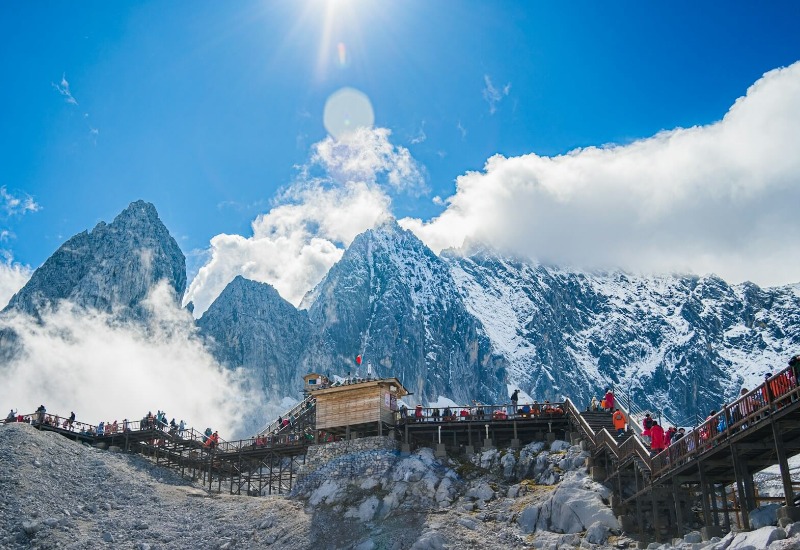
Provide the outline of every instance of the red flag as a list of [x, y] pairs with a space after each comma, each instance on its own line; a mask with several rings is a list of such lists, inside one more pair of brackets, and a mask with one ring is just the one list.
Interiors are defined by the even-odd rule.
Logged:
[[362, 363], [362, 358], [360, 354], [356, 356], [356, 364], [359, 365]]

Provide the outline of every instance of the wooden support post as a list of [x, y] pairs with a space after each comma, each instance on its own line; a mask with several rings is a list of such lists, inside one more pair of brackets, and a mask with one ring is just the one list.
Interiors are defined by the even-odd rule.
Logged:
[[658, 504], [656, 496], [656, 489], [651, 484], [651, 501], [653, 520], [653, 529], [656, 542], [661, 539], [661, 523], [660, 519], [659, 514]]
[[672, 485], [674, 505], [675, 510], [676, 526], [676, 536], [679, 537], [681, 536], [683, 529], [683, 516], [681, 504], [679, 494], [679, 484], [676, 477], [674, 477]]
[[212, 490], [212, 457], [211, 455], [212, 451], [209, 451], [208, 456], [208, 472], [209, 492], [213, 491]]
[[778, 422], [770, 420], [775, 448], [779, 464], [784, 492], [784, 506], [794, 506], [794, 494], [792, 485], [791, 474], [789, 468], [787, 456], [784, 447], [784, 443], [780, 431]]
[[730, 532], [730, 522], [728, 500], [726, 487], [724, 483], [720, 483], [720, 495], [722, 499], [723, 523], [723, 527], [726, 532]]
[[713, 523], [715, 527], [719, 527], [719, 517], [717, 501], [716, 487], [716, 483], [711, 482], [711, 487], [710, 495], [711, 501], [711, 505], [713, 513]]
[[290, 466], [289, 479], [288, 489], [291, 490], [293, 484], [294, 472], [294, 468], [293, 468], [295, 460], [295, 456], [291, 456], [289, 462]]
[[640, 539], [644, 541], [644, 525], [642, 508], [641, 503], [641, 498], [638, 494], [640, 490], [639, 476], [637, 468], [633, 466], [636, 490], [637, 496], [635, 497], [637, 520], [638, 530]]
[[738, 492], [738, 498], [740, 511], [741, 525], [744, 530], [750, 530], [749, 513], [749, 505], [748, 500], [746, 497], [742, 473], [743, 461], [739, 459], [736, 446], [732, 443], [730, 447], [736, 484]]
[[274, 456], [271, 452], [270, 454], [269, 471], [269, 481], [268, 494], [270, 495], [272, 494], [273, 476], [273, 468]]
[[698, 468], [700, 479], [700, 485], [701, 501], [702, 505], [704, 522], [706, 526], [710, 525], [712, 520], [711, 516], [711, 512], [708, 500], [708, 482], [703, 473], [702, 465], [698, 463]]

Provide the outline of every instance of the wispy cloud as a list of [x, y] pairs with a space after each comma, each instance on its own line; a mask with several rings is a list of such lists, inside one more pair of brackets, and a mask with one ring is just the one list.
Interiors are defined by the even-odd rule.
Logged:
[[[65, 102], [78, 108], [79, 103], [72, 93], [69, 83], [64, 72], [61, 80], [58, 84], [51, 82], [51, 86], [63, 97]], [[89, 112], [83, 113], [83, 117], [88, 133], [88, 137], [92, 144], [96, 146], [99, 135], [99, 129], [89, 122]]]
[[483, 96], [489, 106], [489, 110], [490, 114], [494, 114], [497, 110], [497, 105], [501, 102], [504, 97], [508, 96], [511, 88], [511, 83], [507, 83], [499, 89], [493, 84], [489, 75], [484, 75], [484, 83]]
[[457, 128], [461, 135], [462, 142], [466, 137], [468, 133], [466, 129], [462, 124], [460, 120], [457, 123]]
[[10, 193], [4, 185], [0, 189], [0, 209], [4, 212], [6, 216], [22, 215], [28, 212], [35, 212], [40, 210], [40, 205], [31, 197], [27, 195], [21, 196], [16, 196]]
[[59, 84], [53, 83], [51, 81], [51, 85], [64, 97], [65, 102], [78, 106], [80, 104], [78, 102], [72, 94], [70, 90], [70, 85], [66, 78], [65, 73], [64, 73], [61, 80]]
[[424, 129], [425, 127], [425, 121], [423, 120], [419, 129], [416, 135], [410, 139], [410, 144], [417, 144], [425, 142], [427, 140], [427, 136]]

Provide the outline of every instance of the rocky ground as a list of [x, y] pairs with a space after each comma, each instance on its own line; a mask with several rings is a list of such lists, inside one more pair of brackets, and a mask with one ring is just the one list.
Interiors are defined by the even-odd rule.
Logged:
[[[302, 479], [289, 497], [252, 497], [209, 494], [178, 475], [138, 456], [95, 449], [24, 424], [0, 425], [0, 548], [131, 548], [139, 550], [199, 548], [373, 549], [514, 548], [632, 548], [637, 543], [623, 534], [608, 505], [609, 490], [589, 479], [585, 472], [586, 452], [565, 442], [534, 443], [516, 452], [494, 450], [475, 455], [471, 461], [438, 461], [428, 449], [403, 457], [361, 453], [357, 459], [346, 454], [323, 465]], [[650, 545], [665, 549], [800, 549], [800, 523], [780, 528], [767, 525], [758, 530], [701, 543], [696, 532], [674, 541], [674, 545]], [[363, 467], [365, 460], [381, 467]]]

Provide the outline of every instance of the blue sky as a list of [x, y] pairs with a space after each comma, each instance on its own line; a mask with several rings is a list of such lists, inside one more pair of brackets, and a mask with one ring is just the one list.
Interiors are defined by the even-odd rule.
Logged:
[[[5, 250], [6, 272], [15, 266], [37, 267], [67, 238], [104, 220], [109, 221], [132, 200], [150, 200], [193, 264], [193, 272], [211, 258], [230, 265], [219, 274], [218, 288], [247, 260], [240, 254], [224, 259], [209, 242], [220, 233], [252, 239], [259, 220], [287, 198], [275, 198], [307, 177], [310, 163], [330, 171], [331, 159], [311, 160], [327, 133], [322, 120], [326, 100], [341, 87], [355, 87], [371, 100], [375, 127], [391, 132], [380, 141], [359, 141], [391, 147], [387, 163], [410, 162], [416, 184], [410, 188], [386, 185], [387, 166], [373, 167], [365, 178], [381, 192], [395, 217], [419, 219], [404, 225], [426, 235], [421, 227], [443, 213], [457, 193], [456, 178], [484, 168], [492, 155], [556, 157], [578, 148], [634, 144], [666, 130], [710, 125], [722, 119], [740, 97], [766, 73], [800, 60], [800, 4], [794, 2], [665, 3], [531, 2], [314, 0], [241, 2], [0, 2], [0, 69], [6, 80], [0, 91], [0, 207], [0, 249]], [[758, 274], [739, 273], [727, 263], [674, 264], [676, 269], [714, 270], [735, 279], [758, 279]], [[322, 236], [339, 251], [353, 235], [334, 231]], [[793, 264], [781, 280], [762, 279], [765, 285], [800, 280], [800, 266]], [[706, 257], [708, 250], [670, 250], [668, 257]], [[252, 276], [276, 284], [283, 295], [300, 293], [282, 288], [266, 269]], [[544, 248], [525, 252], [546, 259], [562, 259]], [[774, 205], [764, 209], [765, 219], [777, 219]], [[782, 183], [796, 173], [793, 165], [779, 178]], [[785, 248], [768, 252], [775, 262]], [[639, 267], [669, 269], [657, 262]], [[313, 285], [314, 276], [297, 288]], [[651, 226], [654, 235], [666, 229]]]

